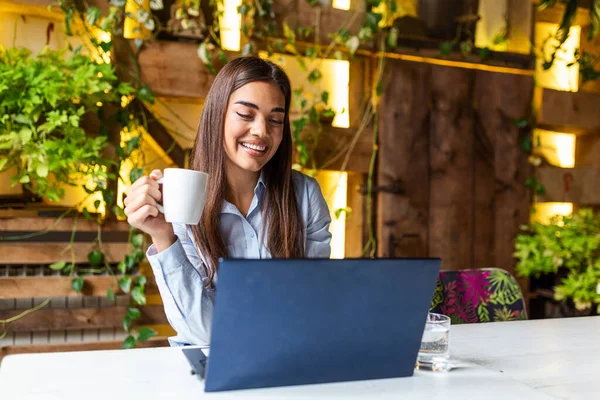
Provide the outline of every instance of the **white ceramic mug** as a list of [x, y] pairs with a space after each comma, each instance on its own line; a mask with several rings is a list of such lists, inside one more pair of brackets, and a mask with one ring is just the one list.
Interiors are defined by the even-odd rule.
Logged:
[[162, 185], [162, 206], [158, 205], [159, 212], [164, 213], [166, 221], [172, 223], [180, 223], [192, 225], [197, 225], [200, 220], [206, 200], [208, 177], [206, 173], [193, 170], [177, 168], [166, 168], [161, 179], [157, 182]]

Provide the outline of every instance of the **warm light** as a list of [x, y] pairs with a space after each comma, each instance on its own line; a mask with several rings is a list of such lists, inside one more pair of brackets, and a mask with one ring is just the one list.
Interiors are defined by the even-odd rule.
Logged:
[[[574, 54], [575, 50], [580, 47], [580, 40], [581, 26], [573, 26], [570, 30], [569, 36], [558, 52], [553, 65], [549, 70], [544, 70], [542, 66], [544, 60], [542, 57], [538, 57], [536, 69], [536, 79], [541, 87], [558, 90], [569, 91], [577, 91], [579, 80], [579, 65], [576, 61]], [[538, 22], [535, 29], [536, 47], [538, 49], [543, 48], [544, 58], [549, 59], [557, 44], [555, 39], [547, 39], [554, 36], [558, 28], [557, 24]]]
[[350, 10], [351, 0], [332, 0], [332, 5], [331, 3], [332, 8], [343, 10]]
[[573, 210], [573, 203], [548, 202], [546, 203], [535, 203], [533, 211], [531, 215], [531, 222], [536, 223], [546, 224], [550, 223], [551, 218], [556, 215], [562, 215], [566, 216], [572, 214]]
[[332, 233], [331, 248], [331, 258], [338, 259], [344, 258], [345, 254], [345, 240], [346, 212], [341, 212], [339, 218], [336, 218], [336, 210], [346, 209], [347, 205], [347, 173], [345, 172], [320, 170], [315, 177], [320, 185], [321, 189], [329, 208], [332, 220], [329, 231]]
[[536, 144], [535, 151], [537, 154], [541, 155], [552, 165], [563, 168], [573, 168], [575, 164], [575, 135], [555, 132], [539, 129], [535, 129], [534, 132], [534, 140]]
[[[303, 96], [309, 100], [309, 107], [311, 99], [318, 99], [323, 91], [329, 92], [329, 100], [328, 105], [337, 113], [331, 124], [336, 127], [347, 128], [350, 126], [349, 104], [349, 95], [348, 91], [349, 79], [349, 61], [344, 60], [324, 59], [317, 59], [313, 60], [305, 57], [302, 58], [306, 66], [306, 71], [300, 66], [295, 56], [279, 54], [274, 54], [270, 59], [280, 65], [286, 72], [290, 78], [293, 88], [304, 88]], [[317, 69], [322, 73], [322, 78], [315, 82], [311, 83], [308, 79], [308, 75], [313, 69]], [[292, 113], [300, 113], [293, 98]], [[266, 52], [259, 52], [261, 58], [269, 58]]]
[[[544, 130], [534, 129], [535, 153], [544, 157], [551, 165], [562, 168], [573, 168], [575, 164], [575, 135]], [[573, 203], [551, 202], [542, 203], [536, 202], [531, 217], [531, 221], [546, 224], [550, 222], [550, 218], [555, 215], [570, 215], [573, 211]]]
[[126, 14], [130, 14], [133, 18], [126, 16], [125, 19], [123, 29], [123, 37], [127, 39], [147, 39], [151, 37], [151, 31], [146, 28], [144, 23], [137, 20], [139, 13], [147, 13], [149, 16], [151, 12], [150, 7], [150, 0], [126, 0], [125, 10]]
[[242, 4], [242, 0], [223, 0], [223, 2], [217, 2], [220, 13], [219, 20], [219, 27], [221, 34], [221, 48], [224, 50], [235, 51], [239, 51], [241, 47], [241, 15], [237, 12], [238, 7]]

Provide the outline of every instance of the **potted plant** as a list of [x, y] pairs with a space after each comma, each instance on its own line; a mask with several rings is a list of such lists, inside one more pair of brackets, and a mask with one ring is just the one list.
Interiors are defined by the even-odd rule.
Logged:
[[597, 314], [600, 310], [600, 294], [597, 289], [600, 282], [600, 215], [589, 209], [581, 209], [568, 216], [554, 216], [548, 225], [536, 223], [522, 227], [522, 233], [518, 235], [515, 241], [515, 257], [519, 260], [516, 269], [518, 275], [535, 278], [550, 278], [553, 282], [554, 300], [561, 303], [563, 315]]

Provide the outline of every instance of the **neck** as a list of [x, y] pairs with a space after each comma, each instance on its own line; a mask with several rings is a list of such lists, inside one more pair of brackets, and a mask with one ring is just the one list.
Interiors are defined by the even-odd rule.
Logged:
[[236, 166], [230, 165], [227, 169], [227, 175], [226, 200], [237, 207], [240, 212], [245, 216], [247, 216], [254, 194], [254, 190], [260, 176], [260, 171], [256, 172], [242, 170]]

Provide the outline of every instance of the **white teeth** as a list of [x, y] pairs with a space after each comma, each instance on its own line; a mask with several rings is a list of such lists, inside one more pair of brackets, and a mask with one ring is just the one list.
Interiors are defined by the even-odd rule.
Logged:
[[246, 143], [241, 143], [241, 145], [247, 148], [259, 151], [261, 151], [261, 152], [266, 150], [266, 146], [263, 146]]

